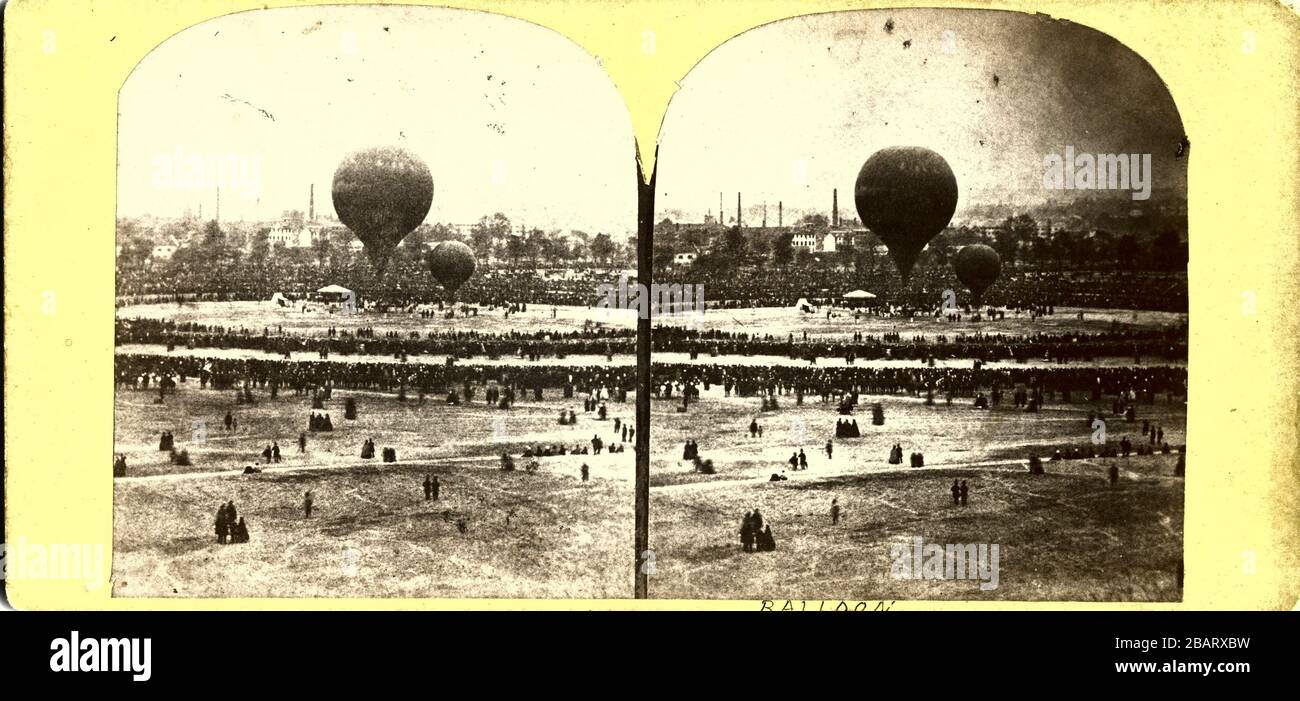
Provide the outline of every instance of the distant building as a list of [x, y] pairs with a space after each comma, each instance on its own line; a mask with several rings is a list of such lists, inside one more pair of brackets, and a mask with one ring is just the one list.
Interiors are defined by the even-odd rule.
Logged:
[[868, 230], [864, 228], [840, 228], [827, 231], [808, 228], [803, 228], [793, 235], [791, 243], [793, 247], [821, 253], [831, 253], [850, 248], [859, 247], [868, 243]]
[[695, 263], [698, 257], [697, 253], [691, 252], [684, 253], [678, 253], [673, 256], [673, 265], [681, 267], [689, 266]]
[[331, 234], [333, 230], [339, 228], [316, 222], [296, 224], [291, 220], [279, 222], [268, 231], [268, 241], [273, 247], [279, 245], [285, 248], [310, 248]]
[[161, 260], [171, 260], [177, 249], [177, 245], [172, 242], [155, 245], [152, 249], [150, 255], [150, 259]]

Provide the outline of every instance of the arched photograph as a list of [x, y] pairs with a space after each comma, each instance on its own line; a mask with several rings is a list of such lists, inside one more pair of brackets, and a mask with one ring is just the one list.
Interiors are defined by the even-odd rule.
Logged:
[[631, 596], [636, 315], [601, 305], [597, 290], [636, 274], [635, 143], [626, 104], [596, 60], [567, 38], [529, 23], [488, 13], [427, 7], [325, 6], [243, 12], [208, 21], [174, 35], [143, 58], [120, 91], [116, 283], [113, 596], [121, 597], [204, 597], [621, 598]]
[[747, 31], [715, 49], [683, 78], [663, 124], [657, 163], [652, 266], [655, 284], [693, 290], [692, 304], [657, 317], [654, 327], [650, 545], [657, 558], [650, 596], [670, 599], [1178, 601], [1182, 599], [1188, 336], [1186, 172], [1190, 148], [1175, 101], [1152, 65], [1109, 35], [1066, 21], [1015, 12], [920, 9], [840, 12], [783, 20]]

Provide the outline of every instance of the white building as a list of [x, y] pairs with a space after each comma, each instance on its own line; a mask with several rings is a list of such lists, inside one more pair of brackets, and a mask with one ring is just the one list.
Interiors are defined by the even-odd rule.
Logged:
[[693, 265], [699, 256], [693, 252], [687, 252], [685, 253], [678, 253], [673, 256], [673, 265], [681, 267]]
[[816, 250], [818, 243], [818, 236], [814, 233], [809, 232], [796, 234], [792, 238], [792, 246], [796, 248], [803, 248], [812, 250]]
[[286, 248], [309, 248], [328, 235], [325, 227], [321, 225], [307, 225], [296, 227], [289, 223], [283, 222], [268, 231], [268, 241], [273, 247], [278, 244]]

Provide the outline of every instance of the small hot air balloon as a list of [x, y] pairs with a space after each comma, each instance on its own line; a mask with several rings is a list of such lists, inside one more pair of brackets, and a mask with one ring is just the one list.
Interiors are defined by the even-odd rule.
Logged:
[[855, 203], [862, 223], [878, 236], [886, 246], [900, 274], [906, 283], [921, 251], [949, 223], [956, 207], [958, 192], [956, 178], [944, 158], [931, 150], [920, 147], [889, 147], [876, 152], [867, 159], [857, 177], [855, 187]]
[[434, 186], [429, 168], [420, 158], [399, 147], [376, 147], [355, 152], [346, 157], [335, 172], [332, 188], [333, 204], [339, 220], [359, 237], [374, 268], [382, 276], [391, 255], [399, 242], [422, 222], [431, 207]]
[[1001, 270], [1001, 260], [999, 254], [992, 248], [983, 244], [966, 245], [956, 253], [952, 260], [952, 266], [958, 278], [974, 297], [977, 304], [985, 292], [997, 279]]
[[476, 267], [475, 255], [466, 244], [458, 241], [445, 241], [436, 245], [427, 255], [427, 265], [435, 278], [452, 296], [471, 277]]

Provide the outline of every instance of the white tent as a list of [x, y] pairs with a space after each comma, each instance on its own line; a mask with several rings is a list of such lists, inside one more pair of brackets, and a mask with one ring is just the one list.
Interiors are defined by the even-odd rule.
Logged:
[[348, 295], [352, 294], [352, 291], [337, 284], [332, 284], [316, 290], [318, 294], [329, 294]]
[[292, 306], [290, 302], [281, 292], [276, 292], [271, 297], [269, 301], [274, 305], [282, 307], [287, 307]]
[[876, 295], [860, 289], [849, 292], [843, 295], [844, 306], [851, 307], [858, 307], [873, 304], [873, 300], [877, 299]]
[[815, 307], [805, 298], [800, 298], [794, 306], [796, 310], [807, 313], [815, 313]]

